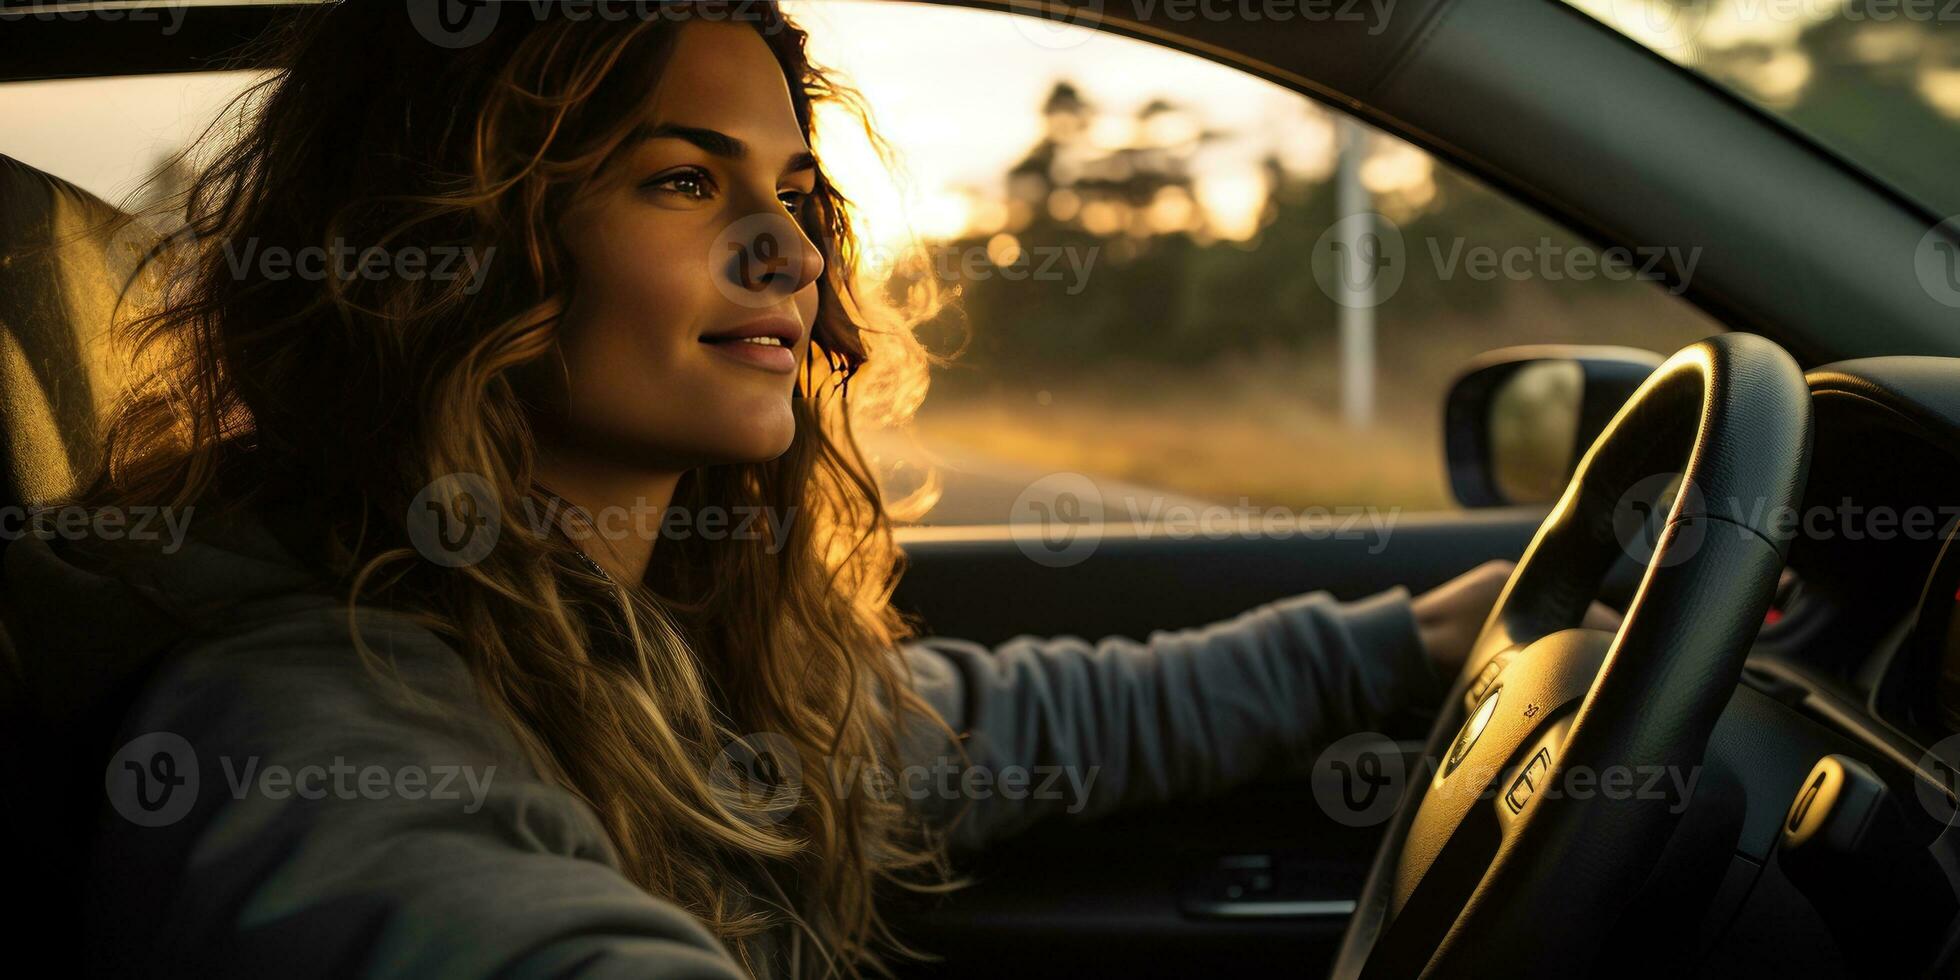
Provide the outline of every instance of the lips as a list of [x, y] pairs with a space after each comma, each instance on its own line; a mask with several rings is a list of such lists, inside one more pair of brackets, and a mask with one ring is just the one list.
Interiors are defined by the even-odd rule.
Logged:
[[789, 317], [776, 316], [757, 319], [736, 327], [702, 336], [699, 341], [716, 353], [744, 365], [782, 374], [794, 373], [797, 367], [796, 352], [804, 337], [804, 327], [798, 320]]

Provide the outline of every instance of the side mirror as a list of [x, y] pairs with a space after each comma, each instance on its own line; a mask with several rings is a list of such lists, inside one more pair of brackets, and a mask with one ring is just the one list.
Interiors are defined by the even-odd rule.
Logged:
[[1561, 495], [1582, 455], [1630, 395], [1665, 359], [1658, 353], [1627, 347], [1549, 345], [1513, 347], [1491, 351], [1474, 359], [1451, 387], [1445, 404], [1444, 437], [1451, 488], [1460, 503], [1469, 508], [1551, 503]]

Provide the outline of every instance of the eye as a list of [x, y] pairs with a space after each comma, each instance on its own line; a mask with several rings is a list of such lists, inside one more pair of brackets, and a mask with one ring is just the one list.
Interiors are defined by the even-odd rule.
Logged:
[[791, 190], [782, 192], [779, 197], [787, 210], [793, 215], [801, 213], [811, 195], [804, 192]]
[[690, 168], [649, 179], [641, 186], [647, 189], [675, 193], [691, 200], [704, 200], [713, 193], [714, 180], [704, 169]]

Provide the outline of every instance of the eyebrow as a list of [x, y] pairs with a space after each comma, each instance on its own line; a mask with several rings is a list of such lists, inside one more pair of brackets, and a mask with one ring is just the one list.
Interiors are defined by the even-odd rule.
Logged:
[[[745, 141], [722, 132], [712, 129], [665, 123], [656, 126], [642, 124], [634, 129], [627, 138], [625, 146], [633, 146], [644, 141], [666, 138], [678, 138], [694, 145], [709, 154], [737, 161], [746, 160], [751, 154], [751, 148]], [[787, 174], [816, 169], [815, 156], [807, 150], [793, 154], [788, 160], [783, 172]]]

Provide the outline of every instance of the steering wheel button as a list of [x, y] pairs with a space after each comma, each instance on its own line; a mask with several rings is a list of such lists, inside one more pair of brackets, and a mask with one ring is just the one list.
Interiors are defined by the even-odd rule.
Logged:
[[1473, 706], [1482, 699], [1501, 673], [1509, 658], [1507, 654], [1495, 657], [1484, 666], [1474, 678], [1467, 692], [1467, 702]]
[[1520, 812], [1542, 782], [1547, 774], [1550, 762], [1548, 749], [1541, 747], [1519, 774], [1505, 797], [1506, 803], [1514, 814]]

